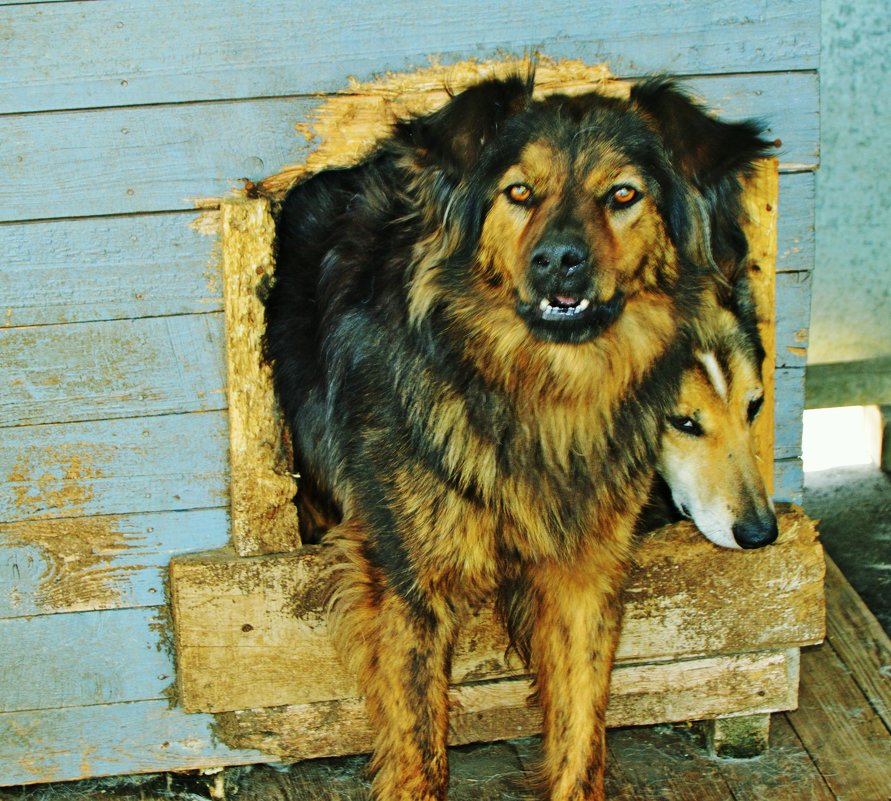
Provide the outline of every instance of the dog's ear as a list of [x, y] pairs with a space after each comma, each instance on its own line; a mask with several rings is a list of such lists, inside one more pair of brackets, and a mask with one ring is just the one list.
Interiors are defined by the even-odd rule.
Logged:
[[398, 123], [396, 129], [397, 137], [421, 153], [423, 158], [452, 171], [465, 172], [475, 165], [484, 147], [498, 131], [500, 125], [509, 118], [525, 109], [531, 100], [534, 76], [531, 70], [525, 78], [518, 75], [502, 79], [490, 79], [479, 83], [456, 95], [441, 108], [430, 114]]
[[635, 85], [631, 91], [631, 101], [653, 121], [666, 146], [676, 169], [701, 192], [709, 194], [719, 188], [726, 179], [735, 180], [750, 170], [757, 159], [768, 154], [775, 144], [762, 138], [763, 125], [756, 121], [726, 122], [710, 115], [672, 81], [664, 78], [654, 78]]
[[631, 102], [650, 120], [663, 142], [674, 171], [685, 185], [674, 192], [674, 212], [687, 241], [687, 253], [700, 265], [708, 265], [718, 273], [718, 281], [731, 286], [744, 266], [747, 244], [740, 222], [742, 214], [740, 178], [751, 172], [757, 160], [769, 154], [775, 143], [762, 138], [763, 125], [756, 121], [727, 122], [710, 115], [671, 80], [664, 78], [654, 78], [635, 85], [631, 92]]

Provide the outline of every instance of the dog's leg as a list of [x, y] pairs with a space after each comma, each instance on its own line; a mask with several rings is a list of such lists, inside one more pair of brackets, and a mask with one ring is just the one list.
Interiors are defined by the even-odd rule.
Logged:
[[339, 526], [325, 540], [334, 546], [336, 580], [330, 619], [340, 652], [351, 663], [365, 698], [376, 743], [371, 768], [374, 774], [373, 787], [375, 801], [446, 801], [449, 779], [447, 753], [448, 713], [448, 687], [452, 652], [457, 626], [452, 610], [443, 598], [407, 599], [390, 587], [384, 572], [369, 560], [364, 541], [354, 523]]
[[610, 677], [622, 613], [621, 590], [626, 569], [625, 548], [601, 547], [595, 542], [585, 548], [578, 561], [554, 562], [535, 566], [527, 573], [534, 604], [530, 646], [533, 666], [536, 672], [536, 692], [544, 714], [544, 772], [552, 801], [604, 801], [605, 717]]

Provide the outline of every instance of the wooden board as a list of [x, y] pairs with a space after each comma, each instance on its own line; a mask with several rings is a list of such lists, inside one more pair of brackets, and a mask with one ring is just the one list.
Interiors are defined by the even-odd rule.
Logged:
[[[340, 89], [347, 74], [365, 79], [384, 70], [401, 70], [427, 65], [432, 54], [447, 65], [471, 52], [484, 59], [512, 52], [520, 56], [533, 47], [557, 57], [613, 62], [616, 73], [638, 75], [667, 69], [679, 74], [817, 69], [820, 7], [812, 0], [756, 7], [739, 0], [728, 0], [719, 7], [634, 0], [616, 7], [588, 0], [575, 6], [506, 6], [498, 0], [437, 0], [419, 7], [403, 0], [380, 5], [357, 21], [354, 5], [341, 0], [320, 6], [269, 6], [260, 13], [252, 2], [193, 0], [187, 7], [172, 6], [160, 15], [151, 0], [137, 0], [126, 5], [90, 8], [71, 3], [0, 9], [0, 26], [15, 45], [17, 57], [8, 64], [0, 93], [0, 113], [315, 93]], [[103, 48], [59, 47], [59, 42], [88, 42], [102, 40]]]
[[[7, 179], [0, 184], [0, 221], [30, 220], [191, 209], [195, 198], [224, 197], [245, 178], [257, 181], [289, 165], [305, 161], [312, 147], [303, 132], [295, 132], [294, 124], [306, 125], [321, 104], [321, 99], [303, 97], [189, 105], [179, 104], [26, 115], [0, 115], [0, 161]], [[768, 120], [772, 135], [782, 139], [781, 166], [798, 170], [803, 162], [813, 168], [818, 145], [817, 86], [812, 75], [777, 73], [763, 76], [724, 76], [688, 80], [689, 87], [732, 118], [755, 114]], [[67, 142], [64, 149], [55, 146], [60, 141]], [[441, 87], [447, 73], [436, 84]]]
[[0, 384], [4, 398], [0, 410], [0, 427], [136, 417], [223, 409], [226, 405], [226, 383], [223, 359], [223, 314], [207, 314], [63, 325], [0, 329]]
[[802, 503], [804, 482], [802, 461], [800, 457], [777, 459], [774, 463], [774, 499], [779, 502]]
[[[797, 656], [781, 652], [692, 660], [685, 663], [619, 666], [613, 673], [607, 717], [607, 726], [635, 725], [716, 715], [730, 707], [744, 713], [791, 708], [796, 704]], [[218, 715], [215, 732], [219, 739], [235, 748], [256, 748], [291, 760], [370, 751], [374, 739], [361, 698], [348, 698], [336, 701], [259, 710], [245, 710]], [[450, 692], [450, 741], [450, 745], [521, 737], [541, 731], [540, 711], [529, 703], [530, 685], [524, 677], [486, 683], [453, 686]]]
[[0, 524], [0, 619], [35, 615], [155, 606], [164, 602], [168, 562], [175, 555], [221, 547], [228, 542], [229, 520], [225, 508], [164, 513], [41, 520]]
[[827, 637], [834, 651], [844, 663], [853, 680], [868, 701], [871, 707], [891, 733], [891, 651], [891, 640], [832, 560], [827, 558], [827, 576], [826, 585], [827, 603], [831, 612], [827, 620]]
[[274, 268], [273, 246], [275, 231], [269, 203], [264, 200], [226, 201], [222, 207], [222, 257], [225, 293], [226, 323], [226, 354], [228, 378], [231, 535], [233, 546], [241, 556], [292, 551], [300, 546], [296, 509], [293, 503], [296, 486], [285, 444], [285, 430], [274, 396], [271, 367], [262, 358], [262, 338], [266, 329], [265, 312], [258, 293], [263, 283], [271, 279]]
[[0, 438], [0, 475], [4, 482], [4, 492], [0, 493], [0, 523], [31, 519], [63, 518], [219, 507], [227, 500], [227, 460], [228, 432], [224, 412], [202, 412], [151, 417], [55, 425], [25, 426], [4, 429]]
[[201, 216], [191, 211], [144, 216], [77, 219], [7, 225], [0, 227], [2, 263], [0, 270], [0, 327], [37, 325], [222, 311], [222, 285], [218, 261], [210, 257], [213, 241], [201, 235]]
[[775, 363], [777, 367], [791, 367], [804, 368], [807, 360], [807, 349], [809, 338], [809, 317], [811, 294], [812, 272], [786, 272], [777, 274], [776, 279], [777, 308], [782, 311], [777, 314], [775, 340], [777, 345]]
[[801, 655], [811, 680], [801, 688], [800, 709], [789, 716], [790, 722], [839, 801], [885, 801], [891, 793], [891, 735], [880, 719], [873, 711], [830, 644], [821, 647], [821, 653], [807, 652]]
[[[229, 550], [178, 557], [171, 562], [170, 584], [176, 642], [179, 701], [187, 711], [220, 711], [334, 700], [356, 694], [352, 678], [344, 672], [328, 639], [320, 598], [323, 593], [317, 549], [309, 547], [298, 553], [274, 557], [239, 558]], [[812, 523], [798, 511], [792, 509], [781, 516], [782, 540], [769, 549], [747, 552], [724, 550], [709, 543], [689, 524], [666, 528], [644, 538], [626, 594], [627, 604], [618, 660], [636, 662], [783, 647], [818, 641], [823, 637], [822, 554]], [[517, 661], [505, 658], [506, 639], [488, 607], [469, 620], [454, 657], [453, 681], [460, 682], [514, 675], [522, 671]]]
[[9, 712], [165, 698], [174, 679], [172, 659], [163, 646], [159, 635], [165, 624], [165, 611], [155, 608], [143, 609], [127, 609], [89, 613], [43, 615], [35, 617], [0, 620], [0, 639], [5, 645], [0, 651], [0, 674], [3, 678], [3, 692], [0, 698], [0, 712]]
[[180, 710], [171, 708], [167, 699], [132, 703], [106, 704], [0, 714], [0, 785], [70, 780], [85, 777], [173, 770], [183, 770], [274, 761], [275, 756], [252, 749], [233, 749], [219, 742], [212, 732], [213, 717], [204, 715], [186, 715]]
[[779, 177], [776, 159], [763, 159], [743, 184], [743, 231], [748, 244], [747, 274], [756, 310], [758, 328], [765, 352], [761, 373], [764, 390], [763, 410], [753, 425], [752, 434], [766, 490], [771, 496], [773, 488], [773, 463], [775, 456], [775, 426], [776, 296], [776, 268]]
[[778, 244], [777, 263], [779, 272], [809, 272], [813, 270], [815, 261], [815, 191], [816, 177], [812, 171], [781, 175], [781, 184], [778, 229]]

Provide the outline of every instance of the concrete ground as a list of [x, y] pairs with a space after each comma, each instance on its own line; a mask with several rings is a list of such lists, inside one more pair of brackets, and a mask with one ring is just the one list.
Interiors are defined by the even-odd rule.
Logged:
[[807, 514], [818, 519], [821, 539], [827, 551], [886, 631], [891, 635], [891, 476], [874, 466], [854, 466], [809, 473], [805, 474], [804, 508]]

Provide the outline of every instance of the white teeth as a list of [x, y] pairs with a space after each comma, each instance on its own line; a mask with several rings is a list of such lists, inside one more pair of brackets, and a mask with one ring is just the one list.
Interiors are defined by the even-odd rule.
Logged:
[[590, 300], [586, 298], [578, 302], [577, 309], [582, 312], [590, 306]]
[[546, 298], [541, 300], [539, 307], [541, 311], [544, 311], [548, 309], [551, 305], [548, 299], [547, 300]]

